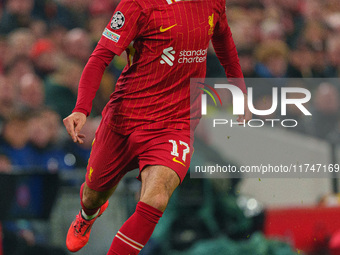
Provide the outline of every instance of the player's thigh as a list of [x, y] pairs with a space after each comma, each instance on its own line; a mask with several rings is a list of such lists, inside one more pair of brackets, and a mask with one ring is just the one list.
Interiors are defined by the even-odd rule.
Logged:
[[180, 179], [177, 173], [170, 168], [165, 166], [159, 165], [152, 165], [144, 168], [144, 169], [141, 173], [141, 179], [142, 183], [141, 196], [140, 201], [150, 205], [162, 211], [164, 211], [172, 194], [176, 188], [180, 183]]
[[86, 181], [87, 186], [92, 190], [99, 192], [110, 192], [127, 172], [138, 167], [138, 162], [133, 150], [130, 148], [128, 136], [121, 135], [115, 132], [106, 124], [102, 122], [97, 130], [87, 168]]
[[149, 166], [163, 166], [167, 167], [177, 174], [181, 183], [185, 177], [189, 168], [192, 154], [193, 152], [193, 138], [190, 133], [190, 131], [182, 130], [162, 129], [164, 130], [152, 131], [141, 131], [136, 140], [142, 141], [140, 148], [142, 151], [138, 154], [140, 174]]

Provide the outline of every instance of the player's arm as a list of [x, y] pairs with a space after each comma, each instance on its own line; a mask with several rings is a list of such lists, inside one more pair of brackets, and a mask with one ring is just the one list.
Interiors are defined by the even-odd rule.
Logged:
[[102, 77], [106, 67], [107, 67], [112, 60], [115, 54], [111, 51], [99, 44], [97, 46], [91, 55], [84, 69], [79, 83], [78, 90], [77, 102], [72, 114], [65, 118], [63, 121], [68, 133], [71, 137], [74, 142], [84, 143], [83, 142], [84, 135], [79, 133], [86, 121], [86, 117], [90, 114], [92, 107], [92, 103], [96, 93], [99, 88]]
[[227, 77], [229, 81], [236, 85], [241, 89], [244, 94], [245, 106], [245, 115], [239, 115], [238, 121], [248, 121], [253, 117], [248, 107], [247, 100], [247, 93], [243, 75], [239, 61], [238, 54], [236, 48], [229, 25], [227, 19], [225, 11], [222, 12], [220, 16], [219, 20], [216, 25], [212, 38], [212, 42], [216, 55], [224, 69]]
[[83, 143], [84, 136], [79, 133], [86, 121], [86, 117], [90, 114], [92, 106], [92, 102], [99, 87], [105, 68], [112, 60], [115, 55], [119, 55], [128, 47], [132, 40], [136, 39], [143, 31], [143, 25], [146, 24], [144, 11], [135, 0], [122, 0], [118, 5], [112, 18], [105, 28], [101, 38], [96, 48], [92, 54], [82, 74], [78, 90], [77, 104], [71, 115], [64, 119], [64, 124], [69, 134], [75, 142]]

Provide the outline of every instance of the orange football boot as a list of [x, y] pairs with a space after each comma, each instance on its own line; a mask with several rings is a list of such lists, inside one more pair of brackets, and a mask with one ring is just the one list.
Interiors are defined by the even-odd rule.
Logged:
[[101, 216], [106, 209], [107, 209], [109, 202], [110, 201], [106, 201], [100, 208], [99, 214], [94, 218], [91, 220], [85, 220], [82, 216], [80, 211], [76, 217], [76, 219], [72, 222], [67, 234], [66, 243], [66, 245], [69, 251], [73, 252], [77, 252], [87, 244], [90, 236], [92, 226], [96, 219]]

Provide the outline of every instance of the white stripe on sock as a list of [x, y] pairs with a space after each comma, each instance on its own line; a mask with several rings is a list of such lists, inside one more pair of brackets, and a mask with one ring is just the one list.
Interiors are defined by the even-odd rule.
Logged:
[[128, 240], [135, 244], [136, 245], [137, 245], [143, 248], [145, 246], [141, 244], [128, 237], [119, 231], [118, 232], [118, 233]]
[[135, 249], [139, 251], [141, 251], [141, 248], [139, 248], [135, 246], [130, 243], [129, 243], [119, 236], [117, 234], [116, 237], [120, 239], [122, 241]]

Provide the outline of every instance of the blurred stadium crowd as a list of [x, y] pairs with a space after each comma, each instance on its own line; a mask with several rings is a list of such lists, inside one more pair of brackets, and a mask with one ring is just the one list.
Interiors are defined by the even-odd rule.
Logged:
[[[61, 124], [61, 120], [71, 112], [76, 102], [77, 87], [83, 67], [101, 35], [103, 29], [111, 17], [118, 0], [0, 0], [0, 169], [25, 169], [34, 167], [54, 171], [58, 169], [72, 169], [86, 166], [93, 135], [98, 123], [101, 110], [114, 89], [114, 83], [126, 63], [124, 54], [120, 57], [116, 57], [104, 75], [100, 89], [93, 104], [93, 112], [84, 129], [87, 139], [85, 145], [75, 145], [68, 138]], [[338, 0], [306, 0], [302, 1], [288, 0], [227, 0], [227, 12], [229, 21], [239, 53], [241, 66], [246, 77], [275, 78], [291, 77], [302, 78], [323, 77], [340, 77], [340, 4]], [[325, 139], [330, 131], [338, 129], [339, 115], [339, 85], [326, 82], [312, 88], [313, 99], [310, 107], [313, 111], [313, 118], [296, 129]], [[208, 58], [208, 77], [219, 77], [224, 75], [211, 49]], [[269, 109], [271, 103], [270, 95], [263, 91], [254, 105], [259, 109]], [[292, 108], [289, 114], [298, 118], [300, 112]]]

